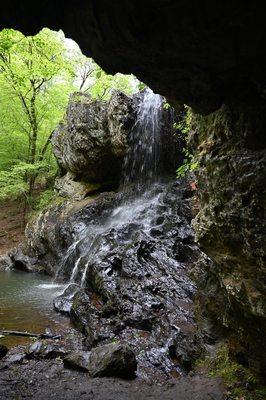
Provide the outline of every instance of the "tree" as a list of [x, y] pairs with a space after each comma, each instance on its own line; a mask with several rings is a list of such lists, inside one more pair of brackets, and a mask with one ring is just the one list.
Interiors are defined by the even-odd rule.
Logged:
[[[1, 105], [0, 118], [0, 142], [1, 148], [6, 147], [7, 155], [2, 162], [8, 167], [8, 156], [13, 152], [13, 158], [9, 159], [9, 163], [14, 164], [19, 160], [32, 165], [44, 160], [48, 148], [51, 132], [62, 117], [68, 98], [68, 94], [74, 89], [71, 84], [74, 74], [74, 65], [67, 57], [62, 35], [44, 28], [40, 33], [33, 37], [26, 37], [19, 32], [5, 28], [0, 34], [0, 101]], [[29, 195], [32, 195], [36, 175], [28, 174]]]
[[108, 100], [113, 89], [120, 90], [126, 94], [130, 95], [139, 90], [139, 81], [132, 75], [125, 75], [118, 73], [115, 75], [106, 74], [94, 61], [94, 60], [83, 55], [75, 42], [72, 42], [72, 50], [69, 55], [76, 65], [75, 73], [74, 84], [78, 89], [80, 91], [85, 92], [91, 95], [94, 100]]

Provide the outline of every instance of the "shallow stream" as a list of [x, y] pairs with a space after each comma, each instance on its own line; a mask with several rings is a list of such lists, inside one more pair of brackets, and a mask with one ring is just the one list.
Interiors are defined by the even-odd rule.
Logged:
[[[48, 276], [14, 271], [0, 272], [0, 331], [5, 330], [27, 331], [34, 333], [44, 333], [47, 328], [57, 333], [64, 331], [70, 324], [69, 319], [57, 313], [53, 309], [53, 299], [64, 291], [65, 285], [55, 285]], [[10, 336], [0, 337], [0, 343], [11, 347], [20, 344], [24, 344], [30, 340], [24, 337]]]

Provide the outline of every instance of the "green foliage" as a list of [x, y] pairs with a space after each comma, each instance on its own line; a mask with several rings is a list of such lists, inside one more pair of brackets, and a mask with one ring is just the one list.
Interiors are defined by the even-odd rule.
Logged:
[[[74, 64], [67, 62], [63, 34], [44, 29], [34, 37], [25, 37], [22, 33], [9, 29], [4, 29], [0, 34], [0, 157], [0, 169], [3, 179], [10, 175], [14, 177], [12, 172], [28, 164], [35, 164], [34, 171], [44, 172], [39, 167], [41, 161], [45, 160], [50, 169], [56, 169], [56, 164], [49, 146], [49, 136], [63, 116], [70, 92], [74, 90], [71, 82], [74, 72]], [[23, 193], [28, 185], [23, 181], [22, 176], [29, 180], [33, 176], [28, 168], [27, 174], [18, 174], [17, 179], [11, 179], [11, 183], [7, 185], [1, 198], [6, 197], [9, 193], [15, 196], [19, 193]]]
[[[172, 106], [167, 102], [166, 101], [163, 103], [163, 107], [166, 111], [167, 110]], [[176, 128], [176, 124], [174, 123], [173, 127]]]
[[[5, 29], [0, 32], [0, 187], [1, 191], [0, 200], [25, 196], [30, 204], [36, 181], [41, 176], [54, 176], [57, 169], [57, 164], [50, 145], [50, 138], [54, 129], [63, 118], [70, 94], [79, 90], [86, 92], [96, 99], [107, 100], [110, 96], [112, 89], [117, 89], [127, 94], [131, 94], [138, 89], [139, 82], [132, 76], [126, 76], [121, 74], [111, 75], [106, 74], [93, 60], [86, 57], [82, 54], [77, 44], [64, 36], [63, 32], [54, 32], [46, 28], [36, 35], [27, 37], [20, 32], [10, 29]], [[44, 199], [40, 199], [40, 209], [49, 197], [47, 192]]]
[[[194, 160], [194, 156], [193, 155], [187, 148], [183, 148], [184, 160], [182, 165], [176, 170], [177, 178], [181, 178], [185, 176], [189, 171], [193, 171], [197, 169], [198, 165], [198, 163]], [[184, 118], [179, 121], [175, 123], [174, 122], [173, 128], [180, 131], [184, 136], [185, 142], [187, 142], [190, 129], [191, 115], [192, 117], [191, 110], [187, 107], [185, 107], [185, 114]]]
[[185, 176], [189, 171], [193, 171], [197, 169], [198, 165], [198, 163], [194, 161], [194, 157], [193, 156], [188, 150], [184, 148], [183, 151], [183, 153], [185, 157], [182, 165], [178, 168], [176, 172], [177, 178], [181, 178]]
[[41, 193], [41, 194], [36, 200], [34, 204], [34, 210], [37, 211], [41, 211], [48, 207], [52, 202], [55, 197], [55, 193], [53, 189], [48, 189]]
[[226, 343], [221, 343], [218, 348], [215, 357], [208, 357], [205, 359], [198, 362], [197, 368], [202, 369], [207, 369], [209, 377], [221, 377], [228, 389], [226, 396], [226, 400], [265, 400], [266, 391], [264, 387], [260, 387], [258, 380], [253, 372], [234, 361], [230, 358], [228, 346]]
[[40, 173], [44, 173], [49, 170], [49, 166], [44, 162], [40, 162], [33, 164], [22, 162], [18, 162], [20, 163], [16, 164], [8, 170], [4, 170], [0, 171], [0, 201], [8, 199], [15, 199], [23, 195], [23, 196], [27, 197], [29, 189], [27, 181], [29, 177], [37, 177]]
[[139, 90], [140, 82], [132, 75], [125, 75], [118, 73], [115, 75], [110, 75], [105, 73], [93, 60], [86, 57], [81, 53], [77, 45], [76, 46], [72, 44], [73, 48], [70, 55], [77, 66], [75, 72], [75, 84], [81, 92], [85, 92], [91, 95], [93, 99], [108, 100], [113, 89], [118, 90], [128, 95], [130, 95]]

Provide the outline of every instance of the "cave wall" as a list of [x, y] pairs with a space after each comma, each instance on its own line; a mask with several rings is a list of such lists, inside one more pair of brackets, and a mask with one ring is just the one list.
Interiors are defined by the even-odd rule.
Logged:
[[197, 239], [201, 244], [203, 249], [215, 263], [210, 267], [204, 265], [205, 273], [197, 276], [201, 287], [200, 296], [200, 306], [203, 313], [211, 318], [216, 329], [227, 336], [234, 351], [241, 360], [258, 367], [265, 373], [265, 357], [266, 353], [265, 338], [266, 333], [265, 292], [266, 231], [265, 214], [266, 194], [265, 190], [266, 160], [265, 142], [266, 108], [264, 103], [260, 102], [251, 107], [244, 104], [237, 104], [224, 105], [217, 111], [206, 117], [194, 114], [192, 118], [192, 131], [190, 137], [190, 145], [194, 152], [199, 166], [196, 172], [200, 210], [193, 222]]

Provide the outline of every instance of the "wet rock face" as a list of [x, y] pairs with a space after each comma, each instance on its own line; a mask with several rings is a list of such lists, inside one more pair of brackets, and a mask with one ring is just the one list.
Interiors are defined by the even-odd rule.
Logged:
[[62, 314], [66, 314], [69, 315], [73, 304], [73, 299], [75, 295], [80, 289], [78, 285], [72, 283], [67, 287], [61, 295], [54, 299], [53, 303], [54, 307], [55, 310], [62, 313]]
[[204, 250], [216, 262], [211, 266], [205, 264], [205, 276], [200, 272], [199, 280], [202, 288], [201, 297], [201, 305], [207, 314], [211, 316], [216, 326], [218, 325], [222, 331], [234, 337], [236, 352], [244, 352], [245, 356], [263, 369], [265, 360], [265, 337], [266, 331], [265, 308], [265, 252], [266, 248], [265, 229], [265, 178], [266, 174], [265, 131], [265, 104], [259, 103], [254, 107], [250, 108], [243, 106], [224, 106], [217, 112], [207, 117], [194, 116], [194, 132], [191, 136], [191, 145], [196, 151], [196, 157], [199, 163], [197, 172], [200, 207], [200, 211], [193, 223], [196, 230], [196, 235]]
[[190, 200], [193, 194], [189, 186], [174, 183], [154, 185], [147, 194], [128, 199], [124, 193], [104, 193], [97, 200], [79, 202], [79, 208], [72, 207], [68, 210], [65, 204], [46, 211], [27, 231], [28, 239], [28, 253], [49, 272], [67, 281], [72, 277], [78, 286], [82, 284], [82, 288], [72, 284], [62, 296], [55, 300], [54, 304], [59, 311], [69, 313], [73, 322], [85, 334], [87, 350], [113, 342], [122, 342], [130, 345], [136, 354], [139, 374], [154, 374], [158, 379], [184, 370], [189, 371], [198, 357], [204, 352], [207, 338], [199, 333], [194, 314], [193, 304], [196, 287], [189, 275], [202, 253], [195, 243], [191, 226]]
[[[52, 139], [53, 151], [61, 170], [61, 176], [56, 179], [55, 188], [62, 197], [67, 197], [75, 200], [79, 200], [98, 191], [109, 190], [118, 186], [121, 180], [123, 161], [130, 147], [134, 145], [136, 138], [132, 135], [137, 119], [138, 108], [143, 101], [145, 94], [145, 90], [128, 97], [119, 91], [114, 91], [109, 101], [93, 101], [90, 96], [80, 93], [75, 93], [70, 99], [65, 119], [54, 132]], [[173, 124], [181, 118], [182, 112], [177, 113], [171, 108], [166, 109], [160, 104], [161, 123], [160, 127], [162, 134], [161, 144], [163, 151], [161, 156], [158, 160], [158, 167], [161, 175], [167, 174], [174, 175], [176, 167], [182, 160], [183, 139], [179, 131], [174, 130]]]
[[[69, 183], [67, 192], [71, 191], [77, 194], [89, 193], [92, 189], [86, 187], [86, 182], [95, 183], [105, 183], [109, 181], [119, 181], [120, 174], [123, 157], [126, 153], [127, 147], [127, 138], [134, 120], [134, 114], [132, 106], [132, 100], [125, 95], [119, 92], [114, 92], [109, 102], [98, 101], [94, 101], [87, 94], [76, 93], [72, 95], [67, 110], [65, 119], [54, 132], [52, 139], [53, 150], [62, 171], [70, 173], [72, 178], [67, 181], [74, 181], [71, 186]], [[75, 187], [75, 181], [80, 181], [84, 184], [80, 189]], [[56, 183], [62, 193], [59, 182]], [[63, 188], [67, 186], [67, 182], [64, 182]]]
[[29, 11], [30, 2], [14, 0], [10, 3], [2, 2], [0, 9], [0, 26], [20, 29], [29, 34], [36, 33], [45, 26], [57, 30], [62, 28], [66, 35], [76, 40], [86, 54], [93, 57], [108, 73], [133, 73], [155, 91], [175, 101], [191, 105], [200, 113], [208, 113], [216, 109], [223, 103], [233, 98], [247, 99], [251, 95], [263, 93], [266, 85], [264, 80], [266, 36], [264, 15], [262, 6], [244, 2], [240, 4], [233, 2], [215, 2], [208, 0], [203, 3], [183, 0], [157, 0], [155, 5], [153, 0], [139, 1], [123, 0], [112, 2], [104, 0], [79, 0], [75, 7], [61, 0], [52, 5], [47, 2], [39, 5], [39, 9]]

